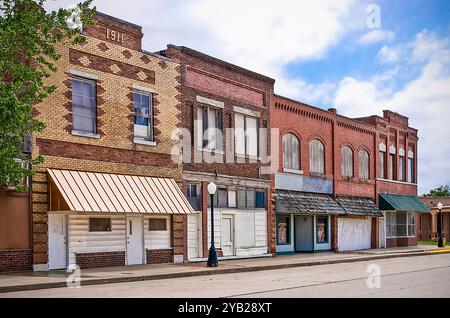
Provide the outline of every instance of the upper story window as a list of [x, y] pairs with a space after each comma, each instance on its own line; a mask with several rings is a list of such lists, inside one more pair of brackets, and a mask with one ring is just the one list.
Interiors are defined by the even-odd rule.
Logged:
[[369, 153], [365, 150], [363, 149], [359, 151], [359, 178], [362, 180], [368, 180], [369, 178], [369, 166], [370, 168], [369, 161]]
[[404, 155], [400, 155], [399, 158], [399, 181], [406, 181], [406, 164], [405, 157]]
[[288, 133], [283, 136], [283, 168], [286, 169], [296, 170], [300, 170], [300, 143], [298, 138], [292, 133]]
[[77, 131], [95, 134], [96, 132], [96, 88], [95, 81], [76, 78], [72, 78], [72, 102], [73, 124], [73, 129]]
[[395, 154], [390, 153], [389, 156], [389, 174], [388, 178], [391, 180], [394, 180], [395, 178]]
[[414, 158], [414, 154], [410, 149], [408, 152], [408, 177], [407, 182], [414, 183], [415, 181], [415, 175]]
[[379, 177], [383, 179], [386, 179], [386, 152], [380, 150], [379, 153]]
[[353, 152], [351, 148], [347, 146], [345, 146], [341, 148], [341, 173], [343, 177], [353, 177]]
[[191, 206], [195, 211], [199, 211], [202, 207], [202, 203], [201, 188], [200, 184], [188, 184], [187, 191], [187, 195], [188, 201], [191, 205]]
[[222, 139], [223, 134], [222, 115], [222, 109], [211, 107], [206, 106], [202, 107], [197, 107], [197, 146], [205, 149], [214, 150], [223, 150], [223, 143]]
[[259, 131], [259, 118], [245, 115], [239, 113], [235, 113], [235, 150], [236, 154], [257, 157], [259, 153], [259, 145], [258, 147], [259, 137], [258, 135]]
[[311, 173], [320, 174], [325, 174], [325, 149], [323, 144], [320, 140], [316, 139], [315, 139], [310, 142], [309, 146], [310, 158], [310, 171]]
[[153, 115], [152, 98], [152, 93], [134, 92], [133, 96], [134, 102], [134, 134], [135, 138], [142, 139], [150, 141], [154, 141]]

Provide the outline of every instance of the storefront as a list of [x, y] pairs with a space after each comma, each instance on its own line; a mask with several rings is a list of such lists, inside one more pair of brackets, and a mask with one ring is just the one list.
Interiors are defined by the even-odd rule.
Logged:
[[407, 246], [412, 246], [417, 244], [417, 213], [429, 213], [429, 209], [415, 196], [410, 196], [384, 193], [380, 193], [379, 202], [379, 208], [383, 213], [385, 220], [385, 227], [386, 247]]
[[333, 215], [342, 215], [345, 213], [336, 201], [328, 194], [310, 193], [285, 190], [276, 190], [276, 250], [278, 254], [286, 253], [332, 251], [332, 222], [331, 220]]
[[70, 264], [77, 264], [82, 268], [93, 267], [174, 262], [183, 262], [183, 254], [175, 253], [172, 237], [184, 234], [176, 232], [183, 229], [183, 216], [195, 213], [173, 179], [62, 170], [48, 169], [49, 185], [48, 238], [48, 269], [64, 269]]

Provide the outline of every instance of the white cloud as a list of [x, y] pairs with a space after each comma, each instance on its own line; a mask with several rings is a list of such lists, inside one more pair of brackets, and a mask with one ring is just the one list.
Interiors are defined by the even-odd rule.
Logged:
[[391, 41], [395, 38], [395, 36], [394, 32], [387, 30], [378, 29], [374, 29], [374, 30], [368, 32], [359, 38], [358, 42], [361, 44], [372, 44], [374, 43]]
[[393, 48], [389, 48], [388, 46], [384, 45], [379, 51], [377, 55], [377, 58], [383, 63], [393, 63], [398, 61], [399, 59], [399, 51]]
[[366, 81], [359, 80], [352, 78], [343, 78], [336, 92], [335, 104], [339, 111], [346, 115], [353, 117], [364, 116], [376, 113], [381, 114], [383, 109], [390, 109], [410, 117], [409, 125], [419, 129], [419, 192], [423, 193], [442, 184], [450, 184], [450, 144], [447, 139], [450, 134], [450, 126], [447, 121], [450, 102], [450, 51], [448, 38], [438, 38], [434, 33], [422, 32], [417, 35], [415, 40], [403, 46], [409, 48], [406, 58], [411, 62], [419, 58], [424, 63], [419, 75], [408, 82], [402, 89], [395, 91], [391, 80], [397, 70], [392, 70], [391, 74], [387, 73], [381, 76], [376, 76]]

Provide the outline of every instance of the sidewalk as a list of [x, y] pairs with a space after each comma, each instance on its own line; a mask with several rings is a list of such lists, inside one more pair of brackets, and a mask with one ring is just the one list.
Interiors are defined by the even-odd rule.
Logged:
[[[324, 253], [283, 255], [272, 257], [232, 260], [221, 260], [217, 268], [206, 268], [206, 262], [175, 264], [147, 265], [138, 265], [122, 267], [114, 267], [87, 269], [81, 270], [81, 285], [88, 285], [116, 283], [175, 278], [206, 275], [256, 271], [319, 265], [342, 263], [411, 256], [428, 255], [435, 253], [450, 253], [450, 248], [441, 249], [437, 250], [434, 246], [420, 246], [416, 247], [379, 249], [351, 252], [335, 253], [330, 252]], [[69, 274], [62, 270], [46, 272], [36, 272], [4, 273], [0, 274], [0, 293], [29, 290], [66, 287], [66, 279]]]

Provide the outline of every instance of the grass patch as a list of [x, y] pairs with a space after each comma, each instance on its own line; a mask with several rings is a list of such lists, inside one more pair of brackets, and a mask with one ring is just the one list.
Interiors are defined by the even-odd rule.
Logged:
[[433, 245], [437, 246], [438, 244], [438, 242], [436, 241], [419, 241], [418, 240], [417, 245]]

